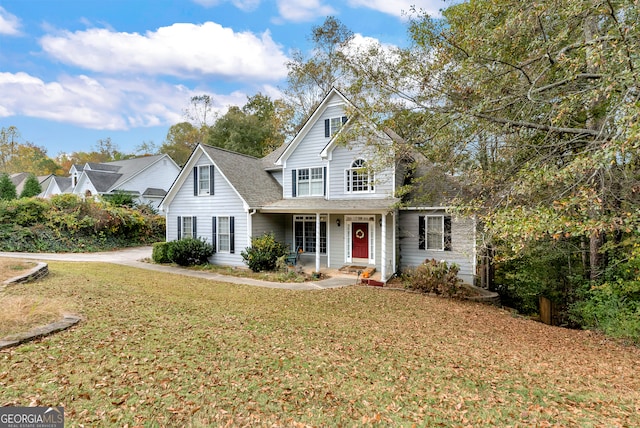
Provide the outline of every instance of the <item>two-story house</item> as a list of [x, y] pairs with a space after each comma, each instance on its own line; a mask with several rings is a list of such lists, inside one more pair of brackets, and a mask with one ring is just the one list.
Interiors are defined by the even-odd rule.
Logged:
[[102, 163], [94, 163], [90, 162], [80, 165], [72, 165], [69, 172], [69, 177], [54, 177], [43, 190], [42, 197], [49, 197], [55, 194], [72, 193], [82, 196], [107, 196], [118, 192], [129, 193], [139, 204], [146, 204], [158, 208], [162, 200], [180, 172], [180, 168], [171, 157], [165, 154], [160, 154]]
[[[427, 206], [404, 205], [393, 195], [407, 178], [403, 160], [391, 155], [392, 143], [397, 136], [391, 132], [378, 134], [373, 145], [371, 139], [355, 138], [346, 144], [339, 143], [337, 136], [351, 125], [346, 113], [351, 104], [338, 90], [332, 89], [292, 141], [265, 157], [260, 159], [204, 145], [197, 146], [161, 204], [167, 218], [166, 240], [170, 241], [186, 237], [201, 237], [214, 245], [215, 252], [210, 261], [215, 264], [242, 266], [243, 262], [240, 252], [251, 244], [251, 238], [271, 231], [279, 241], [290, 244], [291, 249], [303, 249], [302, 260], [318, 272], [352, 265], [375, 267], [384, 282], [401, 268], [418, 265], [428, 258], [458, 263], [461, 277], [472, 284], [475, 272], [475, 225], [473, 219], [452, 217], [442, 201], [456, 191], [456, 185], [441, 185], [454, 182], [440, 173], [432, 184], [422, 183], [419, 187], [433, 193], [433, 189], [444, 189], [450, 194], [438, 193]], [[425, 161], [412, 171], [414, 175], [433, 169]]]

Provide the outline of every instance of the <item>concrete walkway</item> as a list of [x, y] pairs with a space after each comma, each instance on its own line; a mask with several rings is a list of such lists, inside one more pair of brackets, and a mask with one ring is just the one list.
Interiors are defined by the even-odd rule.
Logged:
[[173, 266], [160, 265], [143, 261], [145, 259], [151, 260], [152, 247], [139, 247], [107, 252], [85, 253], [37, 253], [15, 252], [0, 252], [0, 257], [29, 259], [45, 261], [94, 262], [102, 262], [122, 265], [144, 269], [205, 279], [223, 282], [273, 288], [297, 290], [315, 290], [331, 288], [336, 288], [355, 285], [357, 277], [337, 274], [323, 280], [298, 283], [286, 283], [265, 281], [249, 278], [229, 276], [210, 272], [197, 271]]

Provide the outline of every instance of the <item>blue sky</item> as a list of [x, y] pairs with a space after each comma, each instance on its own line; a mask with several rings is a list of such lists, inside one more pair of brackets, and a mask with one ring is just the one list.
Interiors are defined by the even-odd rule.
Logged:
[[261, 92], [276, 99], [285, 84], [286, 64], [293, 49], [309, 50], [308, 37], [313, 26], [321, 25], [328, 15], [335, 16], [356, 34], [358, 40], [374, 39], [389, 45], [406, 45], [406, 22], [402, 12], [414, 5], [435, 15], [448, 4], [440, 0], [135, 0], [0, 0], [0, 127], [17, 126], [21, 139], [45, 147], [51, 157], [67, 152], [92, 150], [100, 139], [110, 138], [122, 152], [131, 153], [143, 142], [152, 142], [160, 147], [170, 126], [184, 120], [184, 113], [192, 96], [207, 94], [213, 98], [215, 110], [222, 115], [229, 105], [244, 105], [247, 97]]

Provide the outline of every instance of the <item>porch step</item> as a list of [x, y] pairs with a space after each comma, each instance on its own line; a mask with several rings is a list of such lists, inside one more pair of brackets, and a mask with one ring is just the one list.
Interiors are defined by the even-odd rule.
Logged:
[[344, 273], [353, 274], [357, 275], [359, 271], [361, 275], [367, 268], [367, 266], [351, 265], [347, 265], [340, 268], [339, 271]]

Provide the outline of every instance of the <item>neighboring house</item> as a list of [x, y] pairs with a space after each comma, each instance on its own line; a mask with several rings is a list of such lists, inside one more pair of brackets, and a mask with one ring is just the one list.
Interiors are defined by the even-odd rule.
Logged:
[[55, 194], [72, 193], [84, 196], [102, 196], [122, 192], [132, 194], [138, 203], [147, 204], [157, 208], [178, 175], [181, 168], [166, 154], [156, 155], [103, 163], [87, 163], [83, 165], [74, 165], [69, 169], [70, 177], [54, 177], [42, 195], [47, 198]]
[[[205, 145], [197, 146], [161, 204], [167, 218], [166, 241], [198, 236], [213, 244], [215, 252], [210, 261], [215, 264], [240, 266], [244, 264], [240, 252], [251, 245], [251, 239], [271, 231], [279, 241], [288, 243], [291, 249], [302, 249], [302, 261], [319, 271], [328, 268], [337, 269], [347, 265], [375, 267], [384, 282], [402, 268], [417, 265], [430, 258], [455, 262], [460, 266], [460, 278], [473, 284], [475, 272], [475, 225], [473, 219], [452, 217], [442, 203], [444, 196], [453, 196], [459, 191], [454, 181], [439, 174], [422, 159], [418, 168], [410, 169], [417, 157], [385, 156], [398, 136], [391, 132], [379, 134], [374, 145], [358, 137], [346, 145], [338, 143], [336, 136], [351, 125], [346, 116], [347, 107], [353, 107], [339, 91], [332, 89], [293, 140], [264, 158], [260, 159]], [[437, 175], [436, 182], [421, 182], [411, 196], [427, 196], [431, 202], [406, 206], [394, 194], [408, 178], [420, 182], [418, 174]]]
[[[30, 175], [30, 173], [23, 172], [19, 173], [14, 173], [9, 176], [12, 182], [16, 187], [16, 192], [18, 196], [22, 193], [25, 184], [27, 179]], [[49, 182], [53, 176], [52, 174], [42, 176], [36, 176], [37, 179], [40, 185], [43, 190], [47, 187]]]

